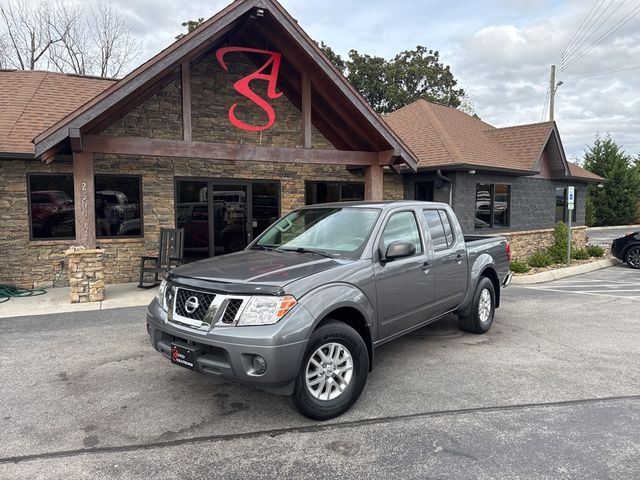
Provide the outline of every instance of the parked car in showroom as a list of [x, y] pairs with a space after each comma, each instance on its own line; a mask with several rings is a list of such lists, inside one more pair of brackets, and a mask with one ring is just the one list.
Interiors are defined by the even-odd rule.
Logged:
[[616, 239], [612, 242], [611, 251], [613, 256], [627, 263], [631, 268], [640, 269], [640, 231], [631, 233]]
[[346, 202], [303, 207], [279, 219], [243, 251], [199, 261], [173, 269], [147, 310], [147, 330], [153, 347], [177, 365], [290, 397], [294, 406], [309, 419], [324, 420], [341, 415], [354, 404], [362, 392], [373, 364], [374, 348], [455, 312], [463, 330], [480, 334], [487, 332], [493, 323], [495, 310], [500, 305], [501, 288], [510, 284], [509, 267], [510, 250], [507, 238], [495, 236], [464, 236], [452, 208], [442, 203], [401, 201], [397, 202]]
[[[31, 192], [31, 219], [33, 227], [33, 233], [35, 238], [47, 238], [59, 234], [60, 225], [66, 222], [74, 220], [74, 202], [64, 191], [54, 190], [40, 190]], [[73, 237], [73, 230], [71, 230], [68, 235]]]

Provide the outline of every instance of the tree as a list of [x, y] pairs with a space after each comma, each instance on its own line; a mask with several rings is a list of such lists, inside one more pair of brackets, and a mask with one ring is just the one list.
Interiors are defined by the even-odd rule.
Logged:
[[48, 2], [31, 3], [24, 0], [5, 0], [0, 5], [0, 64], [23, 70], [48, 69], [79, 74], [92, 74], [101, 76], [118, 77], [126, 70], [141, 50], [141, 44], [134, 37], [128, 25], [111, 4], [100, 0], [94, 9], [89, 11], [84, 4], [69, 0], [55, 0]]
[[456, 89], [457, 82], [449, 68], [440, 61], [439, 52], [419, 45], [413, 50], [403, 51], [389, 61], [381, 57], [361, 54], [356, 50], [350, 50], [348, 60], [344, 59], [321, 41], [319, 46], [336, 67], [341, 71], [378, 113], [389, 113], [421, 98], [456, 108], [464, 106], [467, 113], [472, 113], [472, 106], [463, 89]]
[[57, 17], [54, 11], [57, 5], [42, 1], [30, 4], [25, 0], [10, 0], [0, 3], [0, 14], [9, 48], [5, 58], [8, 65], [21, 70], [34, 70], [39, 63], [47, 59], [46, 55], [52, 46], [62, 41], [62, 35], [66, 35], [67, 25], [59, 25], [59, 32], [53, 29], [51, 23], [52, 18]]
[[584, 158], [584, 167], [594, 173], [607, 179], [602, 186], [592, 185], [588, 186], [588, 195], [596, 225], [625, 225], [633, 223], [638, 214], [638, 200], [640, 196], [640, 169], [608, 134], [603, 138], [596, 134], [593, 146], [587, 148]]
[[196, 29], [204, 22], [204, 18], [198, 18], [198, 20], [189, 20], [182, 23], [181, 25], [187, 29], [187, 33], [183, 33], [179, 34], [174, 39], [179, 40]]

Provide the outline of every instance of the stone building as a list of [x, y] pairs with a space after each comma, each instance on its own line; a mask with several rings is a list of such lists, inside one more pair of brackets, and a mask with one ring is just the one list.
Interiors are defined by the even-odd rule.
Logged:
[[[584, 184], [601, 179], [566, 162], [555, 123], [520, 128], [523, 134], [500, 137], [500, 131], [482, 122], [473, 130], [468, 115], [421, 101], [384, 118], [376, 114], [282, 7], [273, 0], [238, 0], [119, 81], [45, 72], [0, 71], [0, 282], [27, 287], [73, 285], [73, 301], [99, 300], [105, 283], [135, 282], [141, 256], [157, 254], [161, 227], [185, 229], [185, 257], [190, 260], [232, 252], [244, 247], [280, 215], [304, 204], [343, 200], [411, 198], [451, 202], [467, 232], [508, 232], [517, 244], [519, 235], [546, 238], [563, 205], [555, 203], [557, 190], [574, 183], [578, 188], [577, 225], [584, 225]], [[518, 168], [503, 168], [510, 154], [518, 164]], [[476, 161], [471, 151], [484, 149], [494, 145]], [[476, 136], [467, 142], [460, 139], [467, 131]], [[432, 119], [423, 110], [436, 111]]]

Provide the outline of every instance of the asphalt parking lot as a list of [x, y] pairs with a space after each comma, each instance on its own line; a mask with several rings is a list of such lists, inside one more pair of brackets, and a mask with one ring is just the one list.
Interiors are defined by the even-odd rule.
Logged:
[[0, 443], [0, 478], [364, 478], [640, 478], [640, 316], [638, 312], [640, 272], [619, 266], [547, 284], [506, 289], [491, 332], [482, 336], [462, 333], [453, 316], [377, 349], [374, 371], [361, 399], [347, 415], [326, 423], [314, 423], [294, 413], [285, 399], [172, 366], [149, 346], [144, 329], [144, 308], [0, 319], [1, 423], [4, 441]]

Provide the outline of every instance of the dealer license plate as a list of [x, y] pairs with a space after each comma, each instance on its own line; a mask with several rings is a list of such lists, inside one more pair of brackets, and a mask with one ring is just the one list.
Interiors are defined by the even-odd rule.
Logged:
[[193, 349], [186, 347], [182, 345], [173, 343], [171, 346], [171, 362], [189, 369], [195, 370], [196, 353]]

